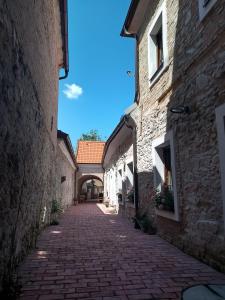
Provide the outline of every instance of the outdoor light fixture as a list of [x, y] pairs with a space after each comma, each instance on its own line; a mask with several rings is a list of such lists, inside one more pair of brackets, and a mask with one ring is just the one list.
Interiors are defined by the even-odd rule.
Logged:
[[132, 71], [129, 70], [126, 72], [129, 77], [134, 77], [134, 75]]
[[188, 106], [178, 106], [170, 108], [170, 110], [172, 113], [189, 114], [190, 112], [190, 110]]

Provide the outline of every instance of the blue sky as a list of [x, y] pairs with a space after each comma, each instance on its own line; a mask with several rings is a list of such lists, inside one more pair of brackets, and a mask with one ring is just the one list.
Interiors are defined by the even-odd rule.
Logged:
[[104, 140], [108, 138], [119, 121], [125, 109], [133, 103], [134, 97], [134, 78], [127, 75], [125, 71], [130, 70], [134, 71], [134, 54], [135, 44], [133, 39], [120, 37], [120, 32], [125, 19], [130, 2], [130, 0], [114, 1], [116, 0], [68, 0], [69, 20], [69, 65], [70, 69], [68, 78], [59, 82], [59, 105], [58, 128], [68, 133], [74, 146], [82, 133], [86, 133], [92, 129], [97, 129]]

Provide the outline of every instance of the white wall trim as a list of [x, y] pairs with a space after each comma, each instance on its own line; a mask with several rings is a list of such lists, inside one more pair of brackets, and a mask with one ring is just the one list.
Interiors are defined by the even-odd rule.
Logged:
[[222, 197], [223, 205], [223, 209], [224, 229], [224, 234], [225, 232], [225, 104], [222, 105], [216, 108], [215, 113], [216, 111], [216, 121], [218, 137], [219, 154], [220, 160], [220, 165], [221, 181]]
[[[149, 84], [150, 86], [154, 84], [154, 83], [163, 72], [168, 65], [168, 60], [169, 62], [168, 55], [167, 32], [167, 18], [166, 1], [164, 1], [160, 7], [158, 9], [154, 17], [151, 22], [151, 24], [148, 33], [148, 64], [149, 80]], [[151, 82], [151, 78], [157, 70], [155, 66], [155, 61], [156, 59], [154, 55], [155, 51], [155, 49], [153, 45], [154, 43], [152, 42], [151, 33], [153, 32], [158, 20], [159, 20], [160, 16], [161, 14], [162, 16], [162, 24], [163, 44], [163, 50], [164, 62], [163, 67], [157, 75]]]
[[152, 142], [152, 154], [154, 173], [154, 184], [156, 188], [157, 186], [156, 168], [162, 179], [163, 180], [165, 180], [164, 175], [164, 165], [161, 159], [158, 154], [156, 148], [160, 146], [165, 146], [170, 145], [171, 153], [171, 157], [172, 179], [173, 184], [174, 206], [174, 212], [170, 213], [156, 209], [156, 214], [177, 221], [179, 221], [179, 209], [177, 193], [176, 174], [175, 152], [174, 141], [174, 135], [172, 130], [157, 138]]

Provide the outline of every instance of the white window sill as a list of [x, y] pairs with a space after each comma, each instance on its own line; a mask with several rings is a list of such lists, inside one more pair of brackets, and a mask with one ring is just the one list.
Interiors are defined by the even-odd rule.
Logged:
[[156, 211], [156, 215], [169, 219], [173, 220], [178, 222], [179, 220], [178, 214], [177, 216], [175, 213], [176, 212], [172, 212], [164, 210], [160, 210], [156, 208], [155, 211]]
[[[166, 63], [156, 76], [153, 80], [149, 79], [149, 87], [152, 88], [159, 80], [164, 73], [168, 70], [169, 66], [168, 62], [167, 65]], [[151, 75], [154, 76], [154, 75], [155, 74]]]

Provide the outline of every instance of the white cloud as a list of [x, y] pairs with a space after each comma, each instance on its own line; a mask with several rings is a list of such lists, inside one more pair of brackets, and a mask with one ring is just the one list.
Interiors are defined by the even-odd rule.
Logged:
[[80, 86], [79, 86], [73, 83], [73, 84], [69, 85], [71, 84], [65, 84], [66, 89], [64, 90], [63, 91], [63, 92], [66, 96], [67, 98], [72, 99], [77, 99], [81, 94], [82, 96], [83, 90]]

